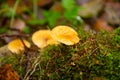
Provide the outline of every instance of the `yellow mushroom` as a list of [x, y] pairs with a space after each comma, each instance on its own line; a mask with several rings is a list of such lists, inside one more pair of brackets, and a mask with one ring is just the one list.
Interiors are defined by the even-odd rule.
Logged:
[[38, 46], [39, 48], [43, 48], [49, 45], [56, 44], [58, 44], [58, 42], [53, 39], [51, 35], [51, 31], [49, 30], [40, 30], [36, 32], [32, 35], [32, 40], [34, 44]]
[[8, 43], [8, 49], [12, 52], [18, 54], [22, 51], [26, 50], [25, 49], [24, 44], [25, 44], [25, 46], [29, 48], [30, 47], [30, 43], [28, 41], [24, 40], [23, 39], [24, 45], [22, 42], [20, 39], [16, 39]]
[[52, 29], [52, 37], [57, 41], [62, 43], [66, 45], [73, 45], [79, 42], [79, 40], [80, 40], [76, 31], [70, 27], [68, 26], [56, 26], [56, 27]]

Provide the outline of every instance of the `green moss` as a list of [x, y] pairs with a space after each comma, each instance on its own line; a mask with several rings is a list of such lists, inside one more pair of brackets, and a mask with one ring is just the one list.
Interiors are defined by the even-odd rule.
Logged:
[[[120, 78], [120, 55], [120, 49], [119, 38], [114, 37], [116, 36], [119, 37], [119, 32], [120, 34], [119, 28], [113, 32], [110, 33], [106, 32], [102, 32], [95, 34], [86, 33], [80, 29], [79, 34], [79, 36], [81, 39], [79, 43], [72, 46], [67, 46], [62, 44], [49, 46], [45, 48], [46, 49], [40, 51], [40, 55], [38, 51], [36, 55], [33, 55], [30, 58], [31, 65], [37, 65], [35, 66], [37, 67], [34, 66], [34, 74], [30, 75], [30, 79], [32, 79], [39, 80], [37, 79], [46, 80], [92, 80], [96, 78], [102, 78], [102, 80], [119, 80]], [[7, 57], [2, 58], [1, 62], [12, 64], [15, 69], [19, 74], [21, 78], [22, 79], [23, 79], [27, 71], [25, 70], [26, 68], [25, 64], [27, 63], [26, 61], [27, 57], [26, 59], [27, 56], [22, 56], [24, 57], [18, 56], [17, 58], [13, 56], [8, 58]], [[33, 62], [38, 62], [38, 64], [36, 63]], [[33, 66], [29, 67], [32, 68], [32, 67]], [[33, 71], [29, 72], [32, 73], [32, 72]]]
[[113, 44], [116, 45], [120, 46], [120, 27], [117, 27], [119, 28], [115, 30], [114, 33], [112, 40], [113, 40]]

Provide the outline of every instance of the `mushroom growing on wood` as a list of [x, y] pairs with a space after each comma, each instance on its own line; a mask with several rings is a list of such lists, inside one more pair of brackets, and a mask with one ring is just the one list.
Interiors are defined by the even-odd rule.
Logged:
[[[23, 41], [22, 43], [22, 40], [18, 39], [16, 39], [8, 43], [8, 49], [12, 52], [18, 54], [22, 51], [26, 50], [25, 49], [25, 46], [29, 48], [30, 47], [30, 43], [28, 41], [24, 40]], [[24, 42], [24, 45], [23, 43]]]
[[73, 45], [79, 42], [79, 40], [80, 40], [76, 31], [70, 27], [68, 26], [56, 26], [56, 27], [52, 29], [52, 37], [57, 41], [62, 43], [66, 45]]
[[40, 30], [36, 32], [32, 35], [32, 40], [34, 44], [38, 46], [39, 48], [43, 48], [49, 45], [56, 44], [58, 44], [58, 42], [53, 39], [51, 35], [51, 31], [49, 30]]

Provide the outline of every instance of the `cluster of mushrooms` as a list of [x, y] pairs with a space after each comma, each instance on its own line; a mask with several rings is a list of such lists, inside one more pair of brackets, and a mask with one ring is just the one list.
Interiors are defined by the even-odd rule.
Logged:
[[[44, 30], [35, 31], [37, 32], [33, 33], [32, 38], [32, 42], [39, 48], [44, 48], [48, 46], [49, 45], [57, 45], [61, 43], [67, 45], [73, 45], [79, 42], [79, 40], [80, 40], [76, 31], [75, 30], [68, 26], [57, 26], [55, 27], [51, 30], [47, 30], [46, 29]], [[25, 47], [30, 48], [31, 46], [31, 44], [26, 40], [14, 39], [16, 40], [14, 40], [10, 42], [9, 41], [8, 48], [12, 53], [17, 53], [17, 54], [21, 52], [19, 51], [23, 51], [25, 50], [24, 46], [27, 46]]]

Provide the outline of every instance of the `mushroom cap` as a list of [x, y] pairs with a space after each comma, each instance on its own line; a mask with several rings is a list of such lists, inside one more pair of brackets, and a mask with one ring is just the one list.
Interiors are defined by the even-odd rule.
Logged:
[[58, 42], [53, 39], [51, 35], [51, 31], [49, 30], [40, 30], [36, 32], [32, 35], [32, 40], [34, 44], [40, 48], [43, 48], [49, 45], [58, 44]]
[[24, 46], [25, 43], [25, 46], [29, 48], [30, 47], [30, 43], [28, 41], [24, 40], [23, 39], [24, 45], [22, 42], [20, 39], [16, 39], [8, 43], [8, 49], [12, 52], [18, 54], [21, 52], [19, 51], [24, 51], [25, 50]]
[[70, 27], [68, 26], [56, 26], [56, 27], [52, 29], [52, 37], [57, 41], [67, 45], [73, 45], [79, 42], [79, 40], [80, 40], [76, 31]]

